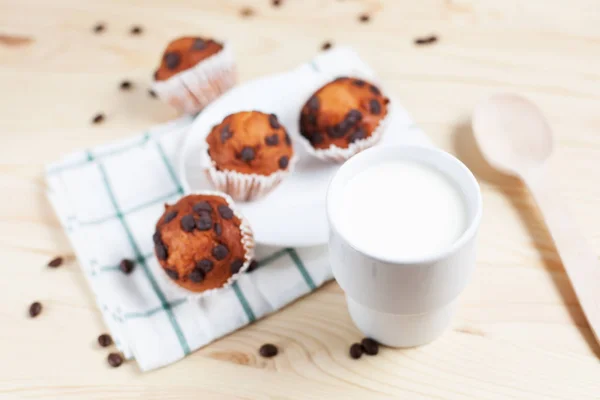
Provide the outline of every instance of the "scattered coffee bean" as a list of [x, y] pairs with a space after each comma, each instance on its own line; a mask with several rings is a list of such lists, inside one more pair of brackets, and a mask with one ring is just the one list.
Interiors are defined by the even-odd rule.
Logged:
[[196, 268], [190, 273], [189, 278], [192, 282], [198, 283], [203, 281], [205, 277], [205, 275], [203, 271], [200, 269]]
[[111, 367], [116, 368], [123, 364], [123, 357], [118, 353], [110, 353], [107, 358], [108, 363]]
[[370, 20], [370, 15], [366, 13], [364, 13], [359, 16], [359, 21], [363, 23], [369, 22]]
[[217, 260], [219, 261], [224, 259], [228, 256], [229, 252], [228, 248], [225, 246], [221, 244], [220, 244], [213, 248], [212, 253], [213, 257]]
[[280, 157], [278, 164], [281, 169], [286, 169], [289, 163], [289, 159], [287, 156], [284, 156]]
[[139, 35], [143, 32], [143, 28], [141, 26], [135, 25], [137, 26], [133, 26], [130, 30], [130, 33], [133, 35]]
[[206, 48], [207, 46], [207, 42], [200, 38], [196, 38], [193, 44], [192, 45], [192, 49], [195, 50], [202, 50]]
[[260, 347], [259, 352], [259, 353], [262, 357], [269, 358], [276, 356], [278, 353], [278, 349], [275, 345], [271, 344], [265, 344]]
[[47, 265], [52, 268], [56, 268], [62, 265], [63, 261], [63, 257], [58, 256], [51, 260]]
[[236, 259], [231, 263], [230, 268], [231, 273], [234, 274], [238, 273], [239, 271], [242, 267], [244, 263], [244, 261], [243, 260], [238, 258], [239, 259]]
[[249, 268], [248, 266], [247, 272], [251, 272], [258, 268], [259, 267], [259, 263], [255, 260], [252, 260], [250, 263]]
[[282, 1], [283, 0], [272, 0], [272, 5], [275, 7], [277, 7], [281, 5]]
[[119, 268], [123, 273], [127, 274], [129, 274], [133, 271], [134, 267], [134, 262], [128, 259], [124, 259], [120, 262], [119, 267]]
[[273, 134], [266, 137], [265, 140], [266, 145], [270, 146], [274, 146], [278, 145], [279, 141], [279, 137], [277, 134]]
[[270, 126], [274, 129], [277, 129], [281, 126], [275, 114], [270, 114], [269, 117], [269, 122]]
[[332, 47], [332, 43], [329, 41], [327, 41], [322, 44], [321, 49], [324, 51], [330, 49]]
[[381, 106], [379, 102], [375, 99], [371, 99], [369, 103], [370, 112], [373, 114], [377, 115], [380, 114], [381, 110]]
[[156, 98], [157, 97], [156, 92], [155, 92], [151, 89], [149, 89], [148, 92], [149, 96], [153, 98]]
[[222, 126], [220, 136], [222, 144], [223, 143], [224, 143], [233, 136], [233, 134], [230, 130], [229, 128], [230, 128], [229, 124], [226, 124]]
[[219, 205], [218, 207], [218, 211], [221, 217], [226, 220], [233, 218], [234, 214], [232, 209], [229, 206], [225, 205]]
[[179, 278], [179, 273], [175, 270], [167, 268], [166, 267], [165, 271], [169, 277], [173, 280], [178, 280]]
[[92, 121], [94, 124], [98, 124], [103, 122], [105, 118], [104, 114], [100, 113], [98, 114], [97, 114], [93, 117]]
[[126, 80], [121, 82], [120, 87], [121, 90], [130, 90], [132, 87], [133, 86], [131, 82]]
[[240, 158], [245, 162], [249, 162], [255, 159], [255, 152], [253, 148], [248, 146], [243, 148], [240, 154]]
[[285, 141], [288, 146], [291, 146], [291, 139], [288, 133], [286, 131], [285, 136]]
[[307, 104], [309, 109], [313, 111], [315, 111], [319, 109], [320, 102], [317, 96], [312, 96], [309, 100]]
[[219, 236], [222, 234], [222, 228], [221, 224], [217, 223], [215, 223], [214, 228], [215, 233], [218, 237]]
[[112, 337], [108, 334], [100, 334], [97, 340], [100, 346], [102, 347], [106, 347], [110, 346], [113, 342]]
[[196, 228], [201, 231], [206, 231], [211, 229], [213, 224], [211, 216], [208, 213], [204, 212], [196, 221]]
[[42, 310], [42, 306], [41, 303], [37, 302], [35, 302], [31, 304], [29, 308], [29, 314], [31, 318], [35, 318], [36, 317], [40, 314]]
[[196, 225], [193, 215], [189, 214], [181, 218], [180, 225], [181, 223], [181, 228], [186, 232], [192, 232], [194, 229]]
[[243, 17], [250, 17], [254, 15], [255, 13], [253, 9], [249, 7], [245, 7], [240, 10], [240, 15]]
[[375, 85], [371, 85], [370, 84], [369, 89], [372, 93], [376, 95], [380, 95], [381, 93], [378, 87], [374, 86]]
[[170, 222], [171, 221], [177, 216], [178, 212], [176, 211], [171, 211], [167, 213], [164, 218], [164, 222], [165, 224]]
[[437, 36], [433, 35], [429, 35], [431, 36], [416, 38], [413, 42], [417, 45], [426, 45], [435, 43], [438, 39]]
[[156, 243], [155, 246], [155, 251], [158, 259], [164, 261], [166, 260], [168, 255], [166, 246], [164, 244], [160, 243]]
[[202, 259], [196, 263], [196, 269], [197, 269], [201, 270], [204, 274], [208, 274], [213, 268], [214, 264], [210, 259]]
[[203, 212], [207, 212], [210, 213], [212, 212], [212, 208], [209, 202], [207, 201], [201, 201], [193, 205], [193, 211], [199, 214]]
[[362, 348], [364, 352], [368, 355], [377, 355], [379, 350], [379, 343], [374, 340], [370, 338], [364, 338], [361, 342]]
[[354, 80], [353, 80], [352, 84], [358, 87], [363, 87], [365, 85], [365, 81], [358, 79]]
[[176, 69], [179, 65], [181, 60], [179, 54], [175, 52], [169, 52], [165, 54], [164, 58], [166, 67], [171, 70], [172, 70]]
[[105, 29], [105, 25], [102, 23], [98, 23], [94, 26], [93, 31], [96, 33], [102, 33]]
[[353, 343], [355, 344], [352, 344], [349, 350], [350, 357], [354, 359], [357, 359], [361, 357], [363, 353], [363, 350], [361, 344], [357, 343]]

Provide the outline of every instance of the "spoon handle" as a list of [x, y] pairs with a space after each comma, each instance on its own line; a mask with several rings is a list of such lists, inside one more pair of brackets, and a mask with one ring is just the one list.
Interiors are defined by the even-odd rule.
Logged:
[[549, 181], [549, 175], [543, 167], [523, 177], [534, 197], [545, 220], [566, 271], [596, 339], [600, 342], [600, 261], [582, 234], [560, 198], [559, 191], [553, 189]]

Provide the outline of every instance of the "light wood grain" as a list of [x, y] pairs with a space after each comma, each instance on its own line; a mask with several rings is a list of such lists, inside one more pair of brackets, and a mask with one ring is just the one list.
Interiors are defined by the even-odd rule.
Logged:
[[[146, 0], [0, 0], [0, 185], [3, 195], [0, 199], [0, 355], [0, 398], [113, 399], [285, 398], [320, 399], [328, 398], [479, 399], [591, 399], [600, 397], [600, 354], [544, 225], [526, 188], [517, 180], [495, 173], [474, 150], [468, 119], [475, 104], [495, 91], [515, 91], [538, 103], [556, 133], [556, 155], [548, 166], [585, 237], [589, 238], [594, 249], [600, 249], [600, 164], [600, 101], [600, 17], [597, 0], [463, 1], [288, 0], [279, 8], [270, 7], [270, 1]], [[463, 297], [453, 328], [432, 345], [410, 350], [383, 350], [380, 356], [353, 361], [347, 355], [348, 345], [361, 337], [349, 319], [340, 289], [334, 282], [282, 311], [205, 348], [173, 366], [142, 375], [133, 362], [112, 370], [105, 362], [107, 350], [99, 348], [94, 340], [106, 329], [74, 259], [55, 271], [44, 266], [56, 254], [72, 256], [72, 251], [44, 195], [42, 166], [71, 151], [121, 138], [174, 117], [176, 112], [145, 94], [149, 79], [165, 42], [178, 35], [198, 32], [233, 41], [242, 81], [296, 66], [318, 52], [322, 41], [353, 45], [372, 66], [437, 145], [455, 153], [473, 169], [482, 184], [485, 209], [480, 234], [477, 272]], [[268, 340], [284, 349], [277, 358], [265, 361], [257, 356], [257, 348]], [[437, 33], [441, 41], [431, 47], [414, 47], [413, 37]], [[44, 303], [44, 312], [36, 321], [27, 318], [27, 305], [36, 299]], [[238, 10], [249, 3], [257, 11], [252, 18], [240, 19]], [[93, 127], [89, 120], [100, 110], [108, 115], [105, 124]], [[136, 85], [132, 92], [119, 92], [118, 83], [127, 77]], [[136, 38], [127, 34], [133, 23], [144, 26], [144, 34]], [[356, 17], [363, 11], [373, 12], [370, 24], [360, 24]], [[100, 20], [108, 27], [102, 35], [93, 35], [91, 29]]]

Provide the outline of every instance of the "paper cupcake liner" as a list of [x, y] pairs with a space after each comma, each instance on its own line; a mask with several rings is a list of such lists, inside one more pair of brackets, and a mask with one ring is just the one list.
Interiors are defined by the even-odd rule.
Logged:
[[[244, 258], [244, 263], [238, 272], [232, 275], [221, 287], [211, 289], [201, 292], [194, 292], [184, 288], [176, 283], [164, 272], [162, 275], [166, 284], [170, 287], [172, 291], [190, 300], [193, 300], [211, 296], [231, 286], [241, 275], [247, 271], [254, 257], [255, 242], [253, 232], [248, 222], [239, 210], [232, 198], [228, 195], [222, 192], [205, 190], [206, 191], [198, 191], [188, 194], [195, 195], [199, 195], [218, 196], [224, 198], [231, 209], [240, 221], [240, 229], [242, 236], [242, 244], [245, 251]], [[164, 270], [161, 265], [161, 269]]]
[[205, 169], [207, 178], [217, 190], [223, 191], [232, 197], [235, 201], [250, 201], [255, 200], [266, 195], [282, 182], [282, 180], [292, 172], [297, 161], [297, 156], [293, 155], [286, 170], [280, 170], [267, 176], [256, 174], [246, 174], [235, 171], [227, 170], [218, 170], [215, 163], [210, 157], [207, 150], [202, 151], [202, 164]]
[[347, 148], [341, 148], [332, 144], [328, 149], [320, 149], [314, 148], [308, 139], [301, 134], [299, 136], [300, 141], [304, 146], [308, 153], [322, 160], [331, 161], [341, 163], [360, 152], [375, 145], [380, 140], [386, 129], [390, 121], [391, 107], [388, 105], [387, 114], [384, 118], [380, 120], [377, 126], [369, 137], [350, 143]]
[[229, 44], [225, 43], [220, 51], [186, 70], [178, 73], [165, 81], [153, 81], [152, 89], [160, 99], [170, 104], [184, 113], [191, 114], [197, 113], [236, 84], [236, 70], [233, 52]]

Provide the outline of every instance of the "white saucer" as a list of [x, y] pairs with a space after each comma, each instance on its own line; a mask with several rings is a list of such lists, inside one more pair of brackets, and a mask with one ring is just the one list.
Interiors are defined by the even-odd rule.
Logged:
[[[285, 74], [274, 75], [248, 82], [229, 91], [206, 108], [196, 119], [192, 125], [185, 141], [180, 159], [180, 174], [185, 192], [189, 193], [200, 190], [214, 189], [207, 180], [199, 161], [201, 152], [206, 151], [205, 138], [213, 126], [221, 122], [224, 117], [237, 111], [256, 110], [276, 114], [294, 141], [294, 149], [299, 158], [294, 171], [275, 190], [265, 197], [256, 201], [238, 204], [253, 229], [257, 243], [285, 247], [302, 247], [326, 244], [328, 240], [328, 225], [326, 215], [326, 192], [330, 179], [341, 164], [327, 163], [307, 154], [302, 144], [296, 139], [299, 135], [298, 120], [301, 107], [311, 94], [323, 84], [336, 77], [315, 72], [303, 67]], [[413, 123], [403, 108], [391, 97], [390, 122], [378, 146], [394, 144], [431, 145], [428, 139]]]

